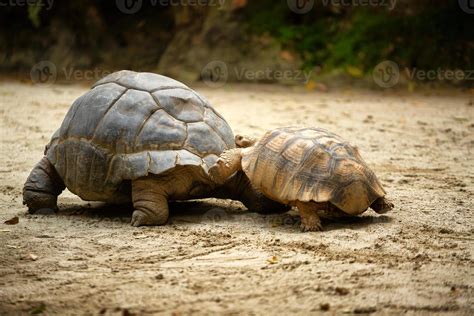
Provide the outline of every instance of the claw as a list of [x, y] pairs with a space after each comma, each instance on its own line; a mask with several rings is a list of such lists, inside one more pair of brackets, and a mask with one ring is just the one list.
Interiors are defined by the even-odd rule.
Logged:
[[146, 214], [143, 213], [143, 212], [136, 210], [135, 210], [132, 215], [131, 224], [132, 226], [136, 227], [144, 225], [148, 224], [147, 223]]
[[313, 225], [309, 225], [301, 224], [301, 231], [304, 232], [310, 232], [321, 231], [323, 230], [322, 227], [321, 223], [320, 223]]

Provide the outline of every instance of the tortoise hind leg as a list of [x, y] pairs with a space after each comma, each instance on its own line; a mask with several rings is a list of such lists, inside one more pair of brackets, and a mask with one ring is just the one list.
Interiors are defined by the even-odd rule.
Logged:
[[168, 195], [166, 191], [166, 184], [162, 182], [158, 177], [149, 176], [132, 181], [132, 200], [134, 208], [135, 209], [132, 216], [131, 224], [136, 227], [146, 225], [162, 225], [166, 223], [169, 216], [168, 199]]
[[29, 213], [33, 213], [41, 209], [57, 210], [57, 196], [65, 189], [65, 185], [52, 164], [49, 161], [46, 157], [43, 157], [37, 165], [33, 169], [28, 177], [23, 189], [23, 204], [27, 205]]
[[382, 214], [386, 213], [392, 209], [393, 209], [394, 205], [391, 201], [383, 197], [381, 197], [377, 199], [369, 206], [378, 214]]

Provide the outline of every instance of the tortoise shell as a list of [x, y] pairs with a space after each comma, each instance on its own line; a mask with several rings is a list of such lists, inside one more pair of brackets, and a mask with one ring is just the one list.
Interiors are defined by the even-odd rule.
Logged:
[[289, 204], [296, 201], [306, 202], [310, 201], [331, 203], [344, 212], [355, 215], [364, 212], [377, 198], [385, 196], [384, 189], [372, 170], [368, 167], [360, 155], [357, 148], [351, 145], [340, 137], [324, 129], [287, 127], [273, 130], [268, 132], [252, 147], [245, 149], [242, 159], [242, 167], [254, 186], [267, 196], [282, 203]]
[[69, 190], [86, 200], [106, 201], [114, 195], [124, 180], [132, 180], [151, 174], [161, 174], [179, 165], [184, 166], [190, 165], [200, 167], [206, 174], [221, 152], [234, 147], [233, 133], [228, 124], [203, 97], [185, 85], [170, 78], [152, 73], [140, 73], [129, 71], [120, 71], [109, 75], [94, 84], [91, 90], [76, 100], [69, 110], [60, 128], [54, 135], [45, 152], [48, 159], [53, 165]]

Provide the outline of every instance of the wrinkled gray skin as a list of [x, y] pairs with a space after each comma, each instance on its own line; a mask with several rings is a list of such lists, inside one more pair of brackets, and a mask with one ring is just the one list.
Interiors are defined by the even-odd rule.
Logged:
[[57, 197], [66, 187], [84, 200], [106, 202], [115, 204], [133, 202], [134, 210], [131, 223], [135, 226], [164, 224], [168, 219], [168, 201], [211, 197], [228, 198], [242, 201], [249, 210], [260, 212], [274, 212], [285, 211], [286, 207], [270, 200], [254, 190], [243, 172], [237, 173], [222, 185], [216, 184], [209, 176], [208, 171], [223, 151], [235, 147], [233, 133], [226, 121], [198, 94], [183, 84], [168, 77], [150, 73], [138, 73], [130, 71], [118, 71], [97, 82], [92, 89], [74, 102], [60, 127], [46, 147], [44, 156], [31, 172], [24, 186], [23, 199], [31, 213], [41, 209], [57, 209]]

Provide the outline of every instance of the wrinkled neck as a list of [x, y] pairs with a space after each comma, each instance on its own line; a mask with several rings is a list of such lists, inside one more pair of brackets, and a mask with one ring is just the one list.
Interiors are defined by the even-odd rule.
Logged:
[[270, 199], [264, 196], [263, 194], [253, 187], [249, 179], [243, 171], [238, 171], [222, 186], [215, 191], [213, 196], [219, 198], [226, 198], [241, 201], [249, 211], [252, 211], [260, 213], [265, 213], [284, 212], [290, 209], [286, 206]]

